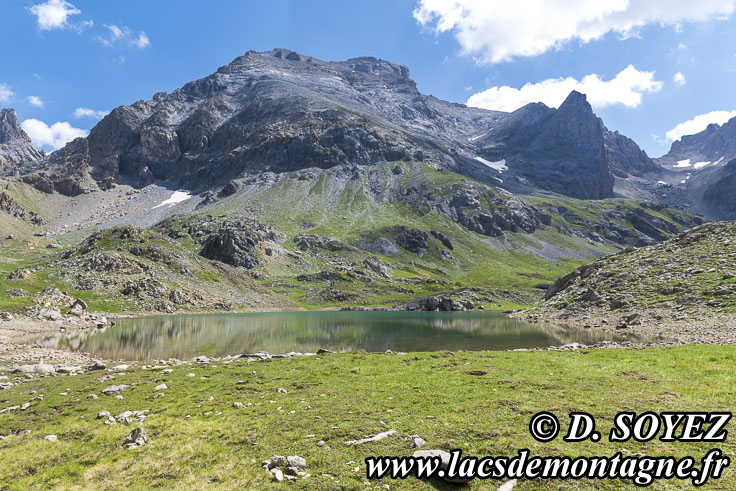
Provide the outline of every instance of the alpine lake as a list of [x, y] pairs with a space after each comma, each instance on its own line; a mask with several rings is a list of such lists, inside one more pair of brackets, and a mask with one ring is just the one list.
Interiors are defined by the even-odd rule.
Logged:
[[363, 350], [370, 352], [407, 352], [475, 350], [507, 350], [536, 348], [578, 343], [589, 345], [604, 341], [650, 341], [650, 339], [633, 338], [595, 329], [551, 327], [533, 324], [508, 317], [502, 313], [481, 312], [308, 311], [297, 312], [166, 315], [115, 319], [116, 326], [103, 330], [62, 332], [26, 338], [22, 341], [47, 347], [86, 352], [104, 359], [144, 360], [176, 358], [187, 359], [197, 356], [220, 356], [262, 352], [276, 354], [294, 352], [313, 353], [321, 348], [334, 351]]

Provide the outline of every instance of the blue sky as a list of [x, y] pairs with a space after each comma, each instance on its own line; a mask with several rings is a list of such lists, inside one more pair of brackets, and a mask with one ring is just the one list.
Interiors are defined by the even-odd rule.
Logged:
[[382, 2], [309, 1], [179, 1], [0, 0], [0, 107], [14, 107], [35, 143], [49, 151], [92, 127], [104, 111], [180, 87], [184, 83], [205, 76], [249, 49], [288, 48], [329, 61], [368, 55], [406, 64], [421, 91], [450, 101], [508, 110], [535, 99], [555, 106], [571, 88], [586, 91], [595, 110], [608, 126], [630, 136], [654, 157], [666, 153], [672, 138], [701, 129], [709, 122], [722, 122], [736, 114], [736, 27], [735, 0], [611, 0], [603, 3], [597, 0], [394, 0]]

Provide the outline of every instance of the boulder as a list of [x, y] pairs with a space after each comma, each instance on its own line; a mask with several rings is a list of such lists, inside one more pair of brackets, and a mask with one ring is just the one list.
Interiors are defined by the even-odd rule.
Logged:
[[145, 431], [142, 427], [139, 427], [130, 432], [130, 433], [122, 442], [122, 446], [127, 448], [129, 450], [137, 448], [146, 445], [148, 440], [148, 437]]
[[14, 373], [31, 374], [43, 374], [52, 375], [56, 373], [56, 371], [53, 365], [41, 363], [36, 364], [28, 365], [21, 365], [16, 367], [13, 371]]

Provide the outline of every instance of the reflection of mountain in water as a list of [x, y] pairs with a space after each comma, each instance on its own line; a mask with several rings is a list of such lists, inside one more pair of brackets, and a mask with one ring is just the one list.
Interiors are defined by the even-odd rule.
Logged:
[[538, 326], [493, 313], [375, 312], [298, 312], [282, 313], [160, 316], [118, 320], [118, 326], [103, 332], [60, 334], [32, 340], [45, 346], [85, 351], [109, 359], [163, 359], [173, 357], [185, 359], [198, 355], [221, 355], [263, 351], [278, 353], [294, 351], [313, 352], [320, 348], [337, 350], [350, 349], [410, 351], [502, 349], [524, 348], [557, 345], [575, 342], [590, 344], [600, 341], [623, 339], [603, 332], [587, 329], [560, 329]]

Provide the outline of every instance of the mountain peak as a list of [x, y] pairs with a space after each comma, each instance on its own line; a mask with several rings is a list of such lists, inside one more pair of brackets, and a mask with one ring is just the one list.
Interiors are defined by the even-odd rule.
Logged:
[[5, 108], [0, 110], [0, 144], [7, 144], [18, 141], [30, 142], [30, 139], [20, 125], [15, 110], [12, 108]]
[[11, 108], [0, 109], [0, 176], [13, 175], [30, 171], [34, 169], [36, 165], [45, 155], [36, 149], [33, 145], [30, 139], [19, 123], [15, 110]]
[[561, 109], [572, 106], [573, 107], [579, 108], [592, 113], [592, 108], [587, 100], [587, 96], [583, 93], [574, 90], [570, 92], [570, 93], [565, 100], [559, 107]]

